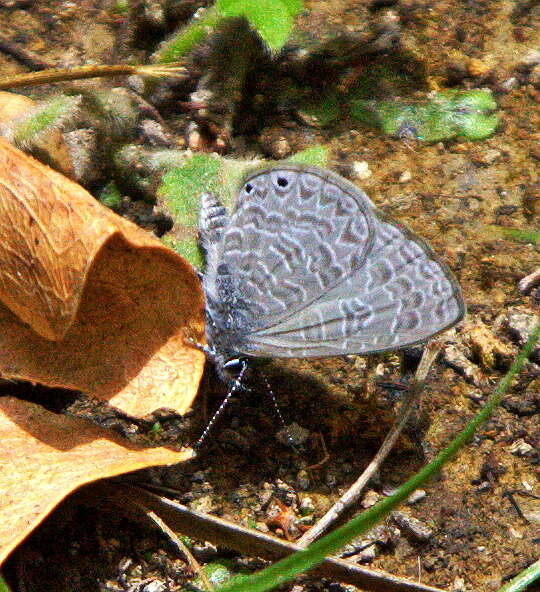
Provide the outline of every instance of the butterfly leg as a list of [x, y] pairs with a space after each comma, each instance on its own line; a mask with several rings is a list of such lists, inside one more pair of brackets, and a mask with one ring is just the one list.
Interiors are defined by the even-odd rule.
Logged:
[[246, 371], [248, 366], [246, 361], [242, 361], [240, 371], [237, 377], [232, 382], [231, 388], [219, 407], [210, 420], [200, 436], [193, 446], [194, 448], [198, 449], [202, 446], [211, 430], [222, 414], [235, 392], [242, 388], [242, 380]]

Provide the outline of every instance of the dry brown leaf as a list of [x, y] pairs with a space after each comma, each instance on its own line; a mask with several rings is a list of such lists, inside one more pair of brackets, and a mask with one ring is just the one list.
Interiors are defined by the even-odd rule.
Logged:
[[191, 266], [148, 233], [102, 206], [80, 186], [18, 150], [0, 137], [0, 372], [3, 377], [25, 379], [51, 386], [73, 389], [104, 399], [130, 415], [143, 417], [158, 408], [171, 408], [182, 414], [190, 407], [195, 396], [204, 365], [204, 354], [186, 343], [186, 337], [203, 340], [204, 300], [199, 280]]
[[79, 486], [100, 479], [156, 465], [168, 465], [183, 462], [192, 457], [191, 448], [179, 451], [163, 448], [142, 448], [131, 445], [117, 436], [86, 421], [52, 413], [37, 405], [6, 396], [0, 398], [0, 512], [0, 565], [11, 551], [43, 520], [60, 501]]

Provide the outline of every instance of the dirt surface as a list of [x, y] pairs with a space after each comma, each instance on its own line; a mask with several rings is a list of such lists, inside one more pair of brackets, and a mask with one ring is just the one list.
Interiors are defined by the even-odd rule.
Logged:
[[[432, 458], [470, 419], [504, 373], [523, 340], [523, 326], [532, 323], [540, 305], [540, 286], [522, 294], [517, 282], [540, 267], [539, 245], [503, 237], [492, 226], [539, 231], [540, 203], [538, 168], [540, 157], [540, 58], [532, 53], [540, 47], [540, 7], [537, 2], [501, 0], [369, 1], [308, 2], [295, 37], [311, 43], [339, 32], [363, 32], [384, 12], [400, 22], [402, 47], [423, 67], [424, 88], [491, 88], [497, 101], [501, 123], [495, 136], [477, 143], [455, 140], [432, 145], [386, 137], [347, 118], [326, 127], [311, 127], [287, 114], [271, 115], [241, 138], [234, 133], [229, 155], [240, 156], [268, 153], [268, 129], [282, 134], [291, 153], [319, 142], [330, 147], [330, 166], [362, 187], [379, 207], [423, 237], [456, 273], [469, 310], [465, 322], [448, 333], [448, 344], [430, 373], [428, 385], [404, 435], [364, 497], [363, 506], [388, 493]], [[419, 358], [419, 347], [404, 353], [373, 357], [271, 363], [266, 372], [287, 423], [297, 423], [307, 432], [295, 451], [276, 441], [277, 421], [262, 385], [236, 401], [198, 459], [180, 470], [151, 471], [143, 478], [178, 491], [178, 499], [194, 508], [293, 539], [320, 516], [359, 475], [392, 425], [401, 395], [398, 390], [376, 385], [410, 377]], [[526, 494], [540, 494], [540, 353], [538, 349], [505, 401], [471, 443], [414, 504], [404, 505], [402, 512], [417, 519], [427, 535], [400, 525], [400, 517], [388, 519], [387, 534], [368, 551], [350, 552], [355, 559], [398, 575], [454, 591], [491, 592], [539, 558], [540, 546], [540, 502]], [[81, 591], [106, 590], [181, 590], [191, 572], [156, 531], [137, 527], [108, 512], [78, 506], [75, 497], [52, 515], [12, 557], [4, 570], [15, 590]], [[148, 40], [111, 2], [0, 1], [0, 33], [57, 67], [132, 59], [144, 61], [158, 41], [198, 6], [187, 2], [149, 30]], [[190, 111], [162, 111], [179, 147], [189, 144]], [[205, 406], [210, 414], [223, 396], [223, 388], [209, 368], [197, 412], [201, 422]], [[296, 592], [353, 590], [349, 587], [304, 578], [282, 589]], [[201, 557], [228, 557], [236, 567], [260, 565], [201, 544]], [[0, 52], [0, 75], [26, 71], [20, 60]], [[516, 490], [526, 493], [513, 496], [525, 516], [520, 516], [507, 494]], [[185, 87], [176, 100], [179, 106], [193, 88]], [[108, 88], [123, 81], [83, 83]], [[49, 86], [31, 94], [44, 95], [55, 90]], [[130, 200], [129, 214], [142, 206]]]

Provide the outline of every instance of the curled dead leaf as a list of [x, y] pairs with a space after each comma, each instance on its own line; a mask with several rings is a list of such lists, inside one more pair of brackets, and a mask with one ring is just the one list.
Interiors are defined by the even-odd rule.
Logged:
[[88, 395], [103, 398], [129, 415], [144, 416], [159, 408], [171, 408], [182, 414], [190, 407], [196, 394], [204, 363], [204, 354], [186, 343], [186, 337], [203, 340], [204, 299], [199, 280], [191, 266], [145, 231], [102, 206], [80, 186], [18, 150], [0, 137], [0, 372], [3, 377], [24, 379], [50, 386], [79, 390]]
[[189, 460], [193, 454], [191, 449], [176, 451], [165, 448], [140, 448], [105, 430], [80, 419], [54, 414], [37, 405], [10, 397], [0, 397], [0, 500], [0, 565], [9, 554], [50, 512], [62, 499], [81, 485], [100, 479], [152, 466], [174, 464]]

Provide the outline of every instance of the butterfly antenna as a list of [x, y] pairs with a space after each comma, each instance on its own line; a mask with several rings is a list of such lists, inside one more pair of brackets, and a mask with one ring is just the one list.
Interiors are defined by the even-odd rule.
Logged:
[[247, 361], [242, 361], [242, 366], [238, 374], [225, 398], [210, 420], [200, 436], [193, 446], [196, 449], [200, 448], [205, 441], [208, 435], [228, 404], [232, 396], [242, 387], [241, 383], [248, 366]]
[[260, 372], [260, 375], [264, 382], [266, 387], [267, 392], [272, 402], [274, 410], [278, 418], [279, 423], [280, 423], [282, 428], [286, 429], [286, 425], [275, 395], [266, 376], [263, 372]]
[[260, 372], [260, 375], [264, 382], [266, 386], [267, 392], [273, 404], [274, 410], [283, 429], [286, 435], [288, 444], [290, 445], [292, 449], [296, 451], [295, 441], [292, 435], [290, 434], [289, 429], [286, 425], [275, 395], [266, 376], [263, 372]]

